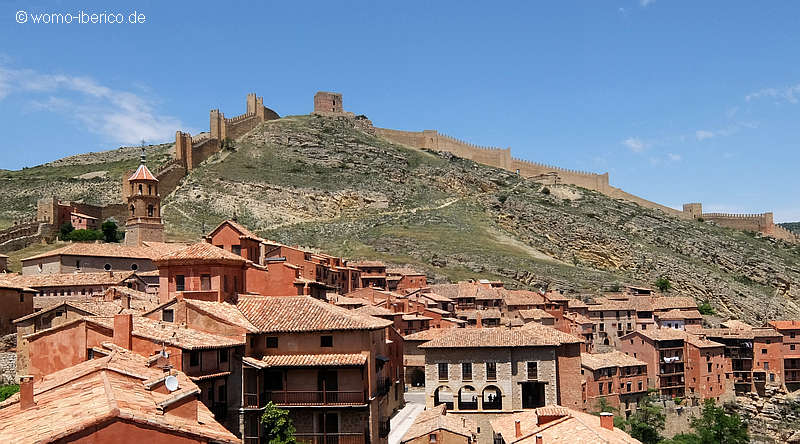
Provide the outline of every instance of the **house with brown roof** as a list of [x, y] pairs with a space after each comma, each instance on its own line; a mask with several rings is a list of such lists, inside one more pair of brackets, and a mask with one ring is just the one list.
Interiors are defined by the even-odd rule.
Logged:
[[491, 427], [497, 438], [494, 442], [498, 444], [594, 444], [598, 443], [613, 444], [641, 444], [639, 440], [634, 439], [624, 431], [614, 426], [614, 416], [610, 413], [602, 413], [598, 416], [593, 415], [555, 405], [538, 408], [534, 410], [515, 413], [491, 421]]
[[668, 310], [654, 313], [654, 318], [656, 323], [659, 327], [670, 328], [681, 330], [685, 330], [687, 326], [701, 326], [702, 322], [702, 316], [697, 309], [689, 310], [670, 309]]
[[113, 243], [72, 243], [61, 248], [37, 255], [22, 259], [22, 275], [59, 274], [65, 274], [78, 272], [89, 273], [115, 271], [113, 272], [150, 271], [157, 269], [151, 259], [168, 252], [185, 246], [180, 244], [157, 242], [144, 242], [140, 245], [129, 245]]
[[443, 444], [474, 444], [477, 440], [477, 426], [474, 422], [447, 412], [444, 403], [430, 409], [425, 410], [418, 415], [400, 441], [403, 444], [428, 444], [432, 443]]
[[583, 338], [584, 342], [581, 346], [581, 352], [594, 352], [595, 323], [590, 319], [582, 314], [569, 312], [564, 314], [564, 319], [567, 326], [567, 332], [575, 336]]
[[199, 443], [234, 444], [242, 441], [216, 421], [211, 411], [200, 402], [201, 389], [182, 372], [163, 368], [154, 361], [107, 343], [99, 347], [97, 359], [85, 360], [35, 381], [29, 375], [22, 378], [19, 392], [0, 404], [0, 441], [6, 443], [111, 442], [123, 444]]
[[627, 416], [635, 409], [640, 399], [646, 395], [648, 390], [647, 377], [647, 367], [646, 363], [619, 351], [593, 354], [589, 353], [581, 353], [581, 373], [583, 377], [582, 391], [583, 395], [583, 411], [595, 412], [600, 410], [599, 405], [600, 400], [604, 399], [606, 403], [622, 412]]
[[475, 421], [483, 431], [478, 439], [484, 443], [489, 429], [488, 421], [498, 414], [539, 407], [555, 403], [581, 408], [580, 351], [581, 338], [533, 322], [522, 327], [466, 328], [449, 329], [417, 347], [425, 352], [426, 404], [429, 408], [445, 403], [448, 409]]
[[782, 335], [782, 351], [784, 374], [784, 381], [788, 390], [795, 390], [800, 387], [800, 321], [796, 320], [780, 320], [776, 321], [771, 321], [767, 324]]
[[359, 287], [368, 288], [373, 287], [383, 289], [388, 289], [387, 280], [387, 267], [383, 262], [377, 261], [361, 261], [357, 262], [348, 262], [348, 266], [358, 270], [360, 280]]
[[36, 290], [36, 303], [40, 306], [50, 305], [54, 302], [75, 299], [84, 299], [102, 295], [110, 287], [127, 287], [139, 291], [147, 290], [147, 284], [137, 276], [135, 272], [129, 271], [127, 272], [90, 272], [32, 275], [9, 275], [5, 278], [12, 283]]

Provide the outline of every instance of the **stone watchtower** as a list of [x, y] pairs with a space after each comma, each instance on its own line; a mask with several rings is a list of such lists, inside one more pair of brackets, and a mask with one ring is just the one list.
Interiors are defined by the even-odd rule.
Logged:
[[344, 113], [342, 101], [342, 94], [337, 93], [320, 91], [315, 94], [314, 99], [314, 113], [333, 113], [340, 114]]
[[695, 219], [702, 217], [702, 203], [687, 203], [683, 205], [683, 213]]
[[125, 245], [141, 245], [143, 241], [164, 242], [164, 234], [163, 225], [160, 214], [160, 197], [158, 189], [158, 181], [145, 165], [144, 147], [142, 153], [140, 166], [128, 180], [130, 189], [127, 200], [129, 215], [126, 224]]

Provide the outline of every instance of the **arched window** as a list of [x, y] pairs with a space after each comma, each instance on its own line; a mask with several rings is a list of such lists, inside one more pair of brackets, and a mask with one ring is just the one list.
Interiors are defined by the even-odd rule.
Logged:
[[502, 410], [502, 394], [499, 388], [493, 385], [489, 385], [484, 388], [482, 394], [482, 404], [483, 410]]
[[104, 270], [106, 271], [110, 271], [112, 268], [111, 264], [107, 263], [104, 266]]
[[131, 205], [130, 208], [130, 215], [133, 216], [134, 216], [135, 209], [134, 205]]
[[458, 399], [458, 410], [478, 410], [478, 395], [473, 386], [464, 386], [459, 390]]
[[154, 215], [154, 207], [151, 203], [151, 205], [148, 205], [148, 217], [153, 217]]
[[138, 192], [140, 195], [143, 194], [143, 186], [144, 185], [140, 184], [138, 186]]
[[448, 410], [453, 410], [453, 394], [450, 388], [446, 386], [439, 386], [434, 392], [434, 405], [444, 404]]

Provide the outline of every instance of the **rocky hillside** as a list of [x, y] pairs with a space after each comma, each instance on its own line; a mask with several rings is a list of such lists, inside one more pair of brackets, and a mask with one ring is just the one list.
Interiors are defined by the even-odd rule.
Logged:
[[800, 247], [703, 222], [682, 220], [573, 186], [545, 186], [510, 173], [447, 155], [403, 148], [364, 132], [356, 119], [298, 116], [267, 122], [197, 168], [165, 202], [164, 212], [170, 234], [183, 238], [195, 238], [225, 218], [234, 216], [266, 237], [286, 243], [309, 246], [354, 259], [375, 258], [395, 264], [407, 264], [426, 270], [433, 279], [497, 278], [514, 287], [567, 289], [576, 293], [591, 293], [626, 283], [651, 284], [661, 276], [672, 282], [672, 292], [710, 301], [720, 314], [737, 316], [749, 321], [800, 315]]
[[[36, 212], [36, 202], [39, 198], [50, 195], [55, 195], [64, 200], [82, 201], [91, 204], [100, 204], [121, 203], [121, 179], [124, 172], [134, 169], [139, 162], [140, 154], [140, 147], [126, 147], [115, 150], [72, 156], [42, 165], [15, 171], [0, 170], [0, 229], [10, 225], [15, 219], [32, 217]], [[155, 169], [170, 157], [171, 144], [146, 146], [148, 166]]]

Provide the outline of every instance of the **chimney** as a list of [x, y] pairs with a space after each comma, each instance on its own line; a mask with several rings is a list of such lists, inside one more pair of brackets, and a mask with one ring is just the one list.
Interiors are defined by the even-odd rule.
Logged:
[[482, 324], [480, 312], [478, 311], [476, 311], [476, 328], [482, 328]]
[[600, 423], [602, 427], [608, 430], [614, 430], [614, 414], [607, 412], [600, 412]]
[[542, 444], [543, 442], [543, 438], [542, 434], [537, 434], [535, 438], [536, 438], [535, 443], [538, 444]]
[[34, 387], [33, 376], [29, 375], [20, 376], [20, 401], [19, 405], [21, 410], [25, 410], [34, 406], [35, 405], [34, 398]]
[[114, 318], [113, 343], [130, 351], [132, 347], [133, 314], [116, 314]]
[[515, 437], [519, 438], [520, 437], [522, 436], [521, 425], [521, 424], [520, 420], [516, 420], [514, 421], [515, 431]]
[[130, 296], [126, 294], [121, 294], [120, 298], [120, 302], [123, 309], [130, 309]]

